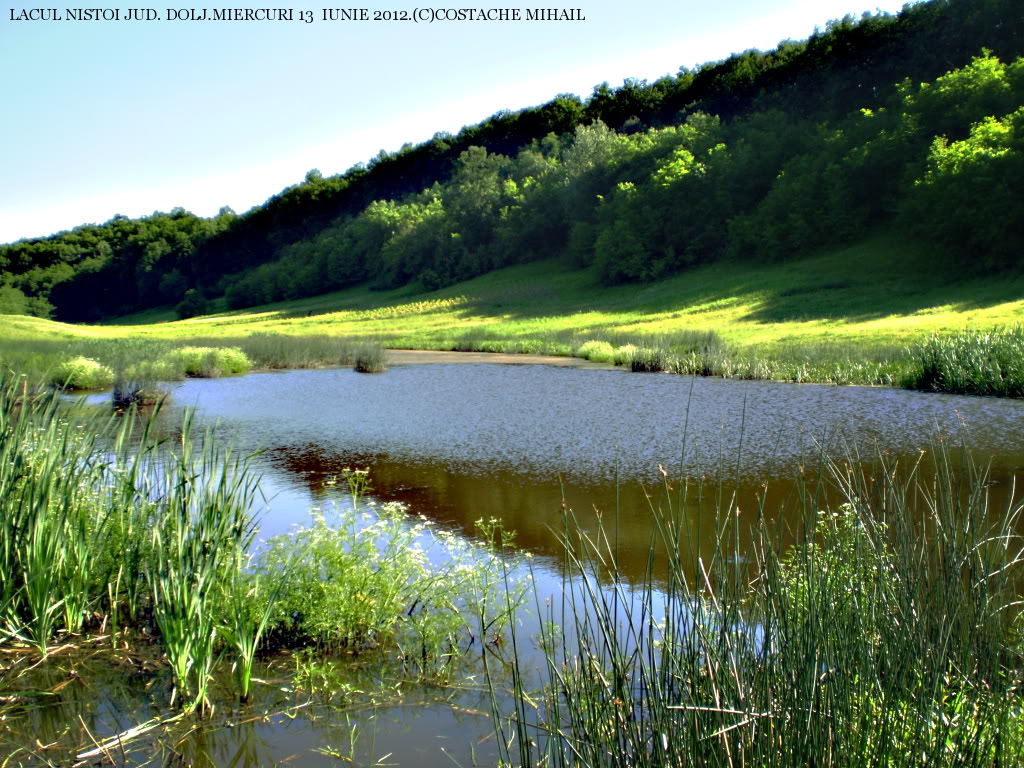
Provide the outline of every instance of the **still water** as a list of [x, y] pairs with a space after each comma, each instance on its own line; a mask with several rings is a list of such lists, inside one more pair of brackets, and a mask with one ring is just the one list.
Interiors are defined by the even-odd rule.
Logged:
[[[187, 407], [242, 451], [257, 451], [266, 503], [260, 518], [261, 536], [268, 537], [308, 521], [310, 507], [346, 502], [334, 478], [344, 467], [369, 467], [376, 499], [401, 501], [457, 535], [472, 536], [476, 519], [498, 517], [517, 534], [517, 544], [536, 555], [540, 592], [557, 593], [560, 549], [552, 532], [561, 528], [565, 509], [571, 509], [585, 529], [614, 514], [621, 561], [626, 579], [641, 579], [649, 550], [652, 506], [661, 505], [666, 484], [677, 489], [681, 478], [705, 477], [709, 486], [729, 487], [741, 508], [755, 507], [765, 497], [768, 512], [784, 503], [801, 468], [819, 467], [821, 455], [868, 455], [880, 452], [911, 462], [939, 436], [966, 440], [975, 456], [991, 465], [995, 493], [1005, 496], [1024, 471], [1024, 402], [907, 392], [901, 390], [733, 381], [533, 365], [418, 364], [398, 366], [375, 376], [343, 370], [290, 371], [216, 380], [190, 380], [175, 388], [165, 419], [173, 425]], [[343, 715], [320, 701], [299, 709], [273, 680], [286, 672], [270, 666], [249, 710], [232, 714], [233, 728], [213, 723], [186, 735], [173, 747], [179, 764], [231, 766], [338, 765], [341, 755], [360, 765], [446, 766], [495, 764], [489, 699], [482, 690], [400, 689], [384, 707], [358, 707]], [[121, 671], [104, 667], [62, 689], [59, 706], [40, 706], [21, 730], [46, 744], [80, 716], [98, 740], [156, 715], [167, 692], [134, 682]], [[365, 670], [353, 673], [352, 687], [379, 685]], [[696, 503], [686, 510], [698, 531], [707, 509]], [[143, 764], [149, 755], [140, 752], [123, 755], [124, 764]]]

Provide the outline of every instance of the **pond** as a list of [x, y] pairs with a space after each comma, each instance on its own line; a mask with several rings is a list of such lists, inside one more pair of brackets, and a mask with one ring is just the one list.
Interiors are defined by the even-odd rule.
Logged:
[[[261, 537], [269, 537], [309, 521], [309, 510], [347, 502], [336, 476], [346, 467], [369, 467], [376, 500], [398, 500], [458, 536], [474, 536], [474, 521], [495, 516], [517, 534], [516, 544], [533, 554], [539, 594], [558, 593], [561, 550], [557, 538], [565, 509], [571, 509], [585, 529], [593, 530], [602, 516], [616, 520], [616, 543], [625, 580], [642, 580], [650, 546], [652, 505], [659, 505], [666, 484], [677, 489], [681, 478], [704, 477], [709, 485], [735, 492], [739, 508], [752, 510], [767, 493], [766, 510], [782, 504], [799, 469], [817, 467], [822, 454], [852, 456], [884, 453], [912, 462], [940, 436], [967, 441], [974, 455], [990, 463], [994, 491], [1005, 496], [1024, 472], [1024, 402], [879, 389], [721, 380], [537, 365], [430, 363], [395, 366], [383, 374], [367, 375], [341, 369], [263, 373], [217, 380], [190, 379], [176, 388], [163, 418], [173, 426], [187, 407], [242, 451], [257, 451], [266, 506], [260, 513]], [[224, 727], [225, 704], [214, 721], [183, 736], [173, 748], [185, 765], [266, 766], [291, 761], [303, 765], [337, 765], [342, 758], [364, 765], [450, 766], [495, 763], [489, 698], [478, 677], [459, 689], [400, 686], [375, 703], [364, 700], [344, 712], [318, 701], [299, 707], [275, 681], [286, 673], [273, 665], [262, 670], [255, 701]], [[61, 688], [58, 705], [35, 708], [23, 732], [44, 745], [80, 717], [98, 740], [159, 715], [164, 696], [145, 677], [136, 682], [116, 668], [100, 667]], [[358, 664], [339, 678], [339, 684], [361, 692], [382, 684], [372, 670]], [[47, 691], [65, 679], [58, 669], [40, 668], [39, 690]], [[129, 750], [117, 758], [125, 764], [145, 764], [150, 755]], [[687, 509], [698, 532], [705, 508], [692, 503]], [[708, 525], [695, 545], [709, 547], [713, 533]]]
[[468, 536], [479, 518], [496, 516], [517, 533], [518, 545], [557, 561], [561, 551], [550, 530], [561, 527], [563, 501], [584, 519], [618, 510], [625, 571], [636, 573], [646, 564], [650, 527], [650, 493], [659, 498], [664, 468], [670, 479], [703, 475], [738, 486], [741, 507], [752, 507], [765, 482], [776, 499], [783, 497], [797, 468], [817, 465], [819, 454], [871, 454], [880, 448], [898, 458], [913, 459], [939, 435], [966, 440], [976, 456], [992, 463], [992, 481], [1006, 487], [1024, 465], [1024, 401], [911, 392], [897, 389], [804, 385], [522, 365], [425, 364], [400, 366], [373, 377], [346, 370], [289, 371], [218, 380], [191, 379], [173, 393], [174, 408], [195, 407], [205, 423], [217, 423], [225, 437], [244, 450], [263, 450], [264, 491], [273, 499], [260, 527], [266, 537], [308, 519], [309, 505], [340, 498], [340, 487], [328, 484], [344, 467], [369, 467], [378, 498], [407, 502], [413, 510]]

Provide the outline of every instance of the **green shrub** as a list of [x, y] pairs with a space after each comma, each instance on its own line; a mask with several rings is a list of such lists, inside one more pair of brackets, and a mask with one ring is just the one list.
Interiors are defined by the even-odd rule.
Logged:
[[589, 340], [582, 344], [576, 352], [576, 356], [596, 362], [612, 362], [615, 357], [615, 349], [610, 343], [603, 341]]
[[52, 380], [55, 385], [68, 389], [101, 389], [110, 386], [114, 380], [114, 373], [112, 369], [90, 358], [79, 356], [66, 361], [59, 366]]
[[249, 359], [239, 347], [212, 347], [190, 346], [172, 350], [166, 357], [176, 368], [187, 376], [215, 378], [221, 375], [244, 373], [251, 369], [252, 365]]

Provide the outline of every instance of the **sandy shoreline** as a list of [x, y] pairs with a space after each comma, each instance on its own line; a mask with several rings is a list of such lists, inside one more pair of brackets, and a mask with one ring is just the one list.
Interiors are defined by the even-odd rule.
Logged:
[[610, 364], [593, 362], [580, 358], [544, 355], [451, 351], [413, 350], [390, 350], [386, 351], [388, 366], [397, 365], [440, 363], [480, 363], [526, 365], [549, 365], [574, 368], [611, 369], [616, 367]]

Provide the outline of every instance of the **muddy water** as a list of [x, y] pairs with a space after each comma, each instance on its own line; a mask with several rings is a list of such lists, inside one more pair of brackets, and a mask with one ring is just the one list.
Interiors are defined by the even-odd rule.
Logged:
[[[754, 511], [763, 497], [770, 513], [792, 497], [792, 477], [801, 470], [812, 473], [822, 453], [869, 454], [881, 451], [907, 462], [916, 459], [939, 434], [967, 441], [976, 457], [991, 463], [995, 494], [1004, 496], [1024, 471], [1024, 402], [915, 393], [897, 390], [730, 381], [560, 367], [463, 364], [398, 365], [381, 375], [362, 375], [346, 370], [292, 371], [218, 380], [189, 380], [175, 390], [167, 420], [173, 424], [183, 407], [196, 407], [201, 421], [213, 425], [241, 449], [262, 451], [258, 460], [268, 501], [261, 519], [261, 535], [270, 536], [307, 521], [310, 507], [346, 501], [333, 477], [345, 467], [369, 467], [378, 499], [403, 501], [445, 527], [468, 537], [481, 517], [498, 517], [518, 533], [518, 544], [538, 555], [541, 590], [556, 591], [559, 550], [554, 534], [570, 509], [585, 529], [614, 519], [620, 559], [628, 579], [641, 579], [649, 550], [652, 508], [677, 501], [680, 478], [706, 477], [705, 500], [685, 504], [698, 547], [710, 546], [710, 518], [719, 488], [737, 494], [739, 508]], [[493, 732], [485, 693], [410, 688], [393, 691], [376, 707], [345, 712], [317, 703], [294, 710], [295, 701], [272, 684], [281, 669], [265, 669], [256, 704], [229, 719], [248, 722], [229, 728], [217, 720], [168, 746], [154, 741], [119, 760], [138, 765], [163, 748], [183, 765], [337, 765], [341, 754], [362, 765], [446, 766], [494, 763]], [[98, 739], [160, 714], [156, 702], [167, 700], [148, 681], [111, 670], [77, 678], [60, 691], [60, 701], [36, 709], [23, 732], [38, 731], [43, 744], [80, 716]], [[355, 670], [350, 685], [364, 689], [383, 684], [368, 671]]]

